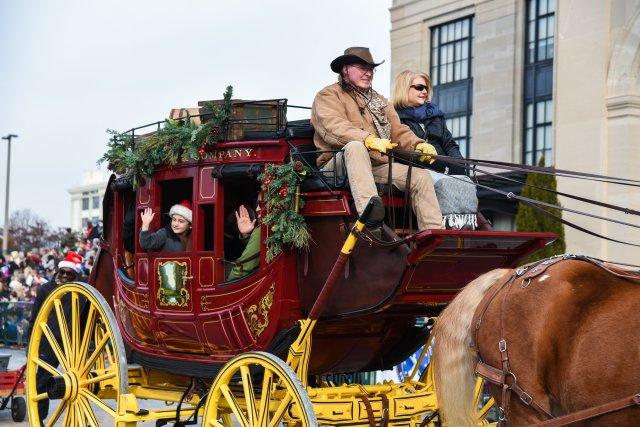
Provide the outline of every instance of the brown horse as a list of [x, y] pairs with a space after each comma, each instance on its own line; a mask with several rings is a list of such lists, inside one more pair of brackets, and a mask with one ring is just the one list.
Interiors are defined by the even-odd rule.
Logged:
[[[491, 392], [509, 425], [529, 425], [613, 402], [619, 405], [608, 405], [609, 413], [596, 408], [600, 415], [588, 419], [581, 425], [638, 425], [640, 421], [640, 398], [634, 396], [640, 389], [640, 276], [585, 257], [565, 256], [554, 258], [516, 270], [500, 269], [484, 274], [466, 286], [443, 312], [434, 329], [434, 365], [437, 394], [442, 419], [449, 426], [475, 425], [473, 402], [474, 368], [494, 379], [502, 377], [510, 387], [491, 386]], [[555, 425], [565, 425], [567, 418], [554, 420]]]

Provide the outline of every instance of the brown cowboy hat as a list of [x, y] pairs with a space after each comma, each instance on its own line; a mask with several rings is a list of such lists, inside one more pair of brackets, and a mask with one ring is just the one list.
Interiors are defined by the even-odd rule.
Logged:
[[364, 64], [376, 67], [385, 62], [376, 63], [373, 59], [368, 47], [349, 47], [344, 52], [344, 54], [333, 60], [330, 65], [332, 71], [336, 73], [340, 73], [344, 65], [354, 64], [357, 63]]

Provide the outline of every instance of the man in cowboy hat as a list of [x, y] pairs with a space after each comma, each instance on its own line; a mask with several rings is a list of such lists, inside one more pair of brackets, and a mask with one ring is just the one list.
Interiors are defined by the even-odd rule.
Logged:
[[[351, 47], [330, 63], [331, 70], [338, 74], [338, 82], [324, 88], [315, 97], [312, 108], [311, 121], [315, 129], [314, 143], [319, 150], [342, 150], [337, 156], [335, 164], [346, 166], [350, 186], [357, 211], [361, 215], [369, 200], [373, 198], [374, 208], [366, 227], [373, 230], [380, 227], [384, 214], [382, 203], [375, 186], [375, 182], [386, 183], [388, 178], [388, 157], [383, 154], [397, 146], [405, 150], [415, 150], [426, 154], [420, 159], [432, 161], [428, 154], [437, 154], [434, 147], [418, 137], [405, 125], [401, 123], [392, 105], [371, 87], [376, 67], [383, 62], [376, 63], [367, 47]], [[442, 218], [430, 173], [424, 169], [413, 168], [410, 183], [411, 200], [420, 230], [442, 228]], [[406, 186], [408, 166], [396, 162], [392, 168], [392, 182], [398, 189], [405, 190]], [[333, 170], [332, 152], [320, 154], [317, 165], [327, 171]], [[339, 167], [335, 173], [341, 173]]]

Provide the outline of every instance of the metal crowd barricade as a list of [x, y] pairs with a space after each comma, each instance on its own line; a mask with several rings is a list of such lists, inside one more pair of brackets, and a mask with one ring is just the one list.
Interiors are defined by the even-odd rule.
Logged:
[[11, 345], [24, 346], [28, 343], [29, 321], [33, 302], [19, 301], [17, 302], [0, 302], [0, 341], [6, 346]]

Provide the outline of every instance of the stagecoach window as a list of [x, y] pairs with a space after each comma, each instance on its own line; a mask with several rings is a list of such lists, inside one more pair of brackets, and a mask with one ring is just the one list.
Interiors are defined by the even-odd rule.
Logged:
[[[251, 255], [251, 249], [246, 250], [251, 239], [250, 236], [241, 237], [237, 226], [236, 214], [241, 205], [246, 208], [251, 219], [255, 219], [258, 194], [260, 190], [259, 182], [255, 179], [235, 177], [223, 179], [221, 183], [224, 188], [224, 210], [225, 214], [224, 229], [224, 250], [225, 278], [233, 277], [229, 280], [235, 280], [254, 271], [258, 267], [259, 258], [256, 254]], [[234, 267], [241, 270], [241, 273], [235, 273], [230, 276]], [[259, 219], [257, 223], [256, 233], [259, 233]]]
[[201, 205], [200, 208], [199, 224], [198, 229], [200, 230], [199, 249], [206, 251], [214, 251], [214, 204], [209, 204], [207, 205]]
[[[171, 219], [168, 214], [172, 206], [180, 203], [185, 200], [192, 202], [192, 206], [194, 205], [193, 200], [193, 178], [185, 178], [183, 179], [179, 179], [163, 181], [159, 181], [160, 191], [160, 202], [160, 227], [164, 227], [171, 224]], [[194, 226], [192, 230], [196, 230]]]

